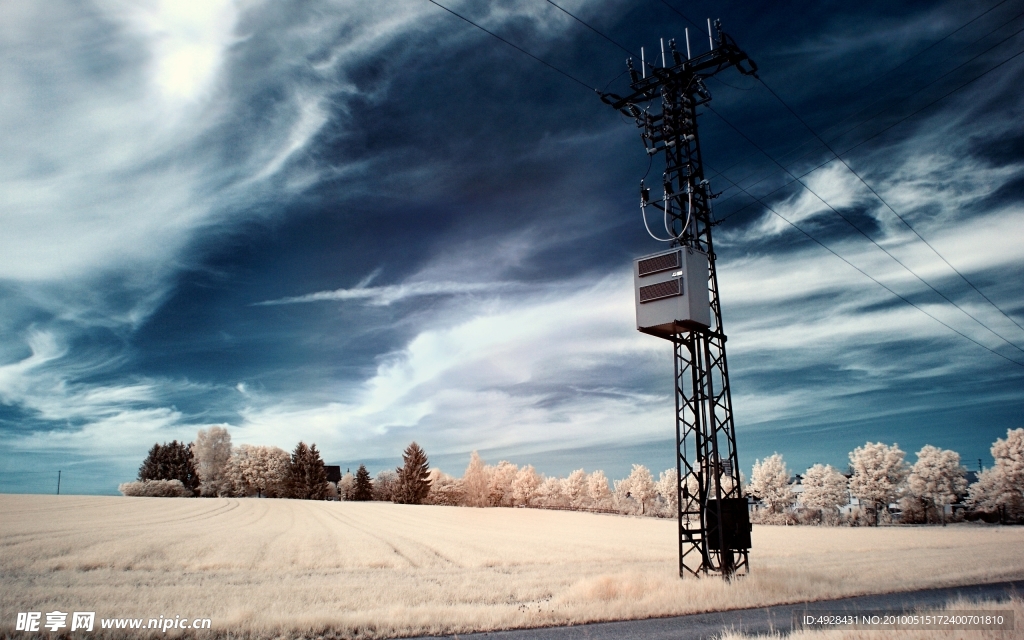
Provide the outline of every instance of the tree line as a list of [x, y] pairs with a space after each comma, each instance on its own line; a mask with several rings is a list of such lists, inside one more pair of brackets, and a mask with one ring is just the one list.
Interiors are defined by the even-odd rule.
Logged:
[[[753, 521], [772, 524], [791, 524], [810, 520], [825, 524], [876, 524], [894, 521], [894, 506], [898, 507], [900, 523], [945, 523], [947, 506], [962, 503], [966, 508], [962, 516], [990, 521], [1024, 522], [1024, 429], [1007, 430], [1006, 439], [1000, 438], [990, 448], [995, 464], [980, 473], [976, 482], [968, 486], [965, 469], [957, 452], [927, 445], [916, 453], [917, 461], [911, 465], [897, 444], [867, 443], [849, 454], [849, 472], [845, 475], [829, 465], [815, 464], [803, 473], [801, 494], [797, 495], [783, 457], [777, 453], [755, 463], [747, 492], [761, 501], [763, 507], [752, 514]], [[842, 508], [849, 504], [851, 497], [857, 499], [858, 505], [844, 512]]]
[[[490, 466], [474, 451], [461, 478], [430, 468], [427, 455], [417, 443], [411, 443], [403, 452], [403, 466], [371, 476], [364, 465], [344, 475], [336, 485], [327, 481], [324, 465], [316, 446], [300, 442], [290, 455], [280, 448], [244, 444], [234, 448], [226, 428], [213, 427], [199, 431], [195, 442], [154, 444], [139, 471], [138, 480], [119, 487], [124, 495], [211, 496], [392, 501], [397, 503], [479, 507], [534, 507], [598, 511], [673, 518], [676, 514], [678, 478], [675, 468], [664, 471], [656, 478], [644, 465], [634, 465], [628, 477], [610, 483], [603, 471], [575, 470], [566, 477], [546, 477], [530, 465], [520, 467], [506, 460]], [[911, 466], [897, 444], [867, 443], [849, 454], [850, 466], [846, 475], [829, 465], [815, 464], [804, 472], [799, 497], [794, 491], [793, 478], [780, 453], [755, 462], [745, 493], [759, 500], [751, 519], [765, 524], [876, 524], [893, 521], [891, 505], [899, 505], [902, 522], [944, 522], [946, 506], [963, 501], [974, 515], [990, 520], [1024, 521], [1024, 429], [1015, 429], [996, 441], [991, 449], [995, 464], [981, 473], [977, 482], [968, 487], [959, 453], [927, 445], [917, 452], [917, 461]], [[858, 499], [859, 505], [843, 512], [851, 497]]]
[[[153, 445], [139, 469], [137, 480], [119, 485], [120, 492], [127, 496], [181, 497], [256, 497], [319, 500], [338, 497], [338, 487], [327, 480], [326, 468], [316, 444], [308, 445], [300, 440], [290, 455], [279, 447], [244, 444], [234, 447], [228, 430], [222, 426], [198, 431], [196, 440], [188, 444], [176, 441]], [[403, 456], [404, 465], [396, 470], [394, 481], [389, 487], [389, 499], [397, 502], [420, 503], [429, 491], [429, 468], [426, 453], [414, 442], [407, 447]], [[368, 470], [362, 464], [356, 475], [347, 474], [342, 480], [346, 487], [343, 498], [350, 500], [371, 500], [375, 498]]]

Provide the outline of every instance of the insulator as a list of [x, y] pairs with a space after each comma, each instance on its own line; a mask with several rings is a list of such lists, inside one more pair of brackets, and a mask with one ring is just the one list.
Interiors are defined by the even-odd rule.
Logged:
[[638, 82], [640, 78], [637, 72], [633, 66], [633, 62], [632, 58], [627, 58], [627, 67], [630, 75], [631, 81], [634, 85]]
[[682, 58], [680, 53], [676, 49], [675, 39], [670, 39], [669, 45], [671, 52], [675, 65], [678, 65], [682, 63]]

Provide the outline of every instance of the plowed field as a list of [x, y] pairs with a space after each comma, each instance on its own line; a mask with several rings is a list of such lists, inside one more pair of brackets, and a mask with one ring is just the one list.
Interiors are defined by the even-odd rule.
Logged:
[[677, 573], [674, 520], [525, 509], [492, 509], [255, 499], [191, 499], [0, 495], [0, 628], [12, 631], [18, 611], [95, 611], [97, 618], [211, 617], [215, 632], [267, 637], [331, 632], [339, 635], [377, 637], [458, 632], [658, 616], [922, 588], [1024, 578], [1024, 528], [966, 524], [937, 527], [831, 528], [805, 527], [754, 527], [750, 575], [729, 583], [718, 579], [680, 580]]

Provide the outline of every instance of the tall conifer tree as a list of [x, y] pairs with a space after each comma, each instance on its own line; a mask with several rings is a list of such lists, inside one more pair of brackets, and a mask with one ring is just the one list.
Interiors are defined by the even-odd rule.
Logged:
[[351, 500], [356, 501], [368, 501], [372, 499], [373, 485], [368, 471], [364, 465], [360, 465], [355, 476], [355, 485]]
[[315, 444], [309, 446], [300, 441], [293, 452], [289, 466], [288, 489], [289, 497], [296, 499], [325, 500], [328, 494], [328, 483], [324, 464]]
[[403, 454], [404, 465], [396, 470], [398, 474], [398, 485], [394, 502], [401, 504], [421, 504], [430, 491], [429, 466], [427, 456], [423, 450], [416, 442], [412, 442], [406, 449]]

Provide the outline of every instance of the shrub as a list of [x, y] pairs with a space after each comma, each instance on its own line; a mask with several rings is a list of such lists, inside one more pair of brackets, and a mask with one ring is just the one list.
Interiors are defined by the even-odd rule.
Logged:
[[136, 497], [189, 497], [193, 496], [192, 490], [186, 488], [180, 480], [156, 480], [136, 481], [119, 484], [118, 490], [125, 496]]
[[774, 512], [767, 508], [754, 509], [750, 514], [750, 520], [752, 524], [775, 525], [794, 525], [798, 523], [795, 516], [791, 511], [778, 512]]

